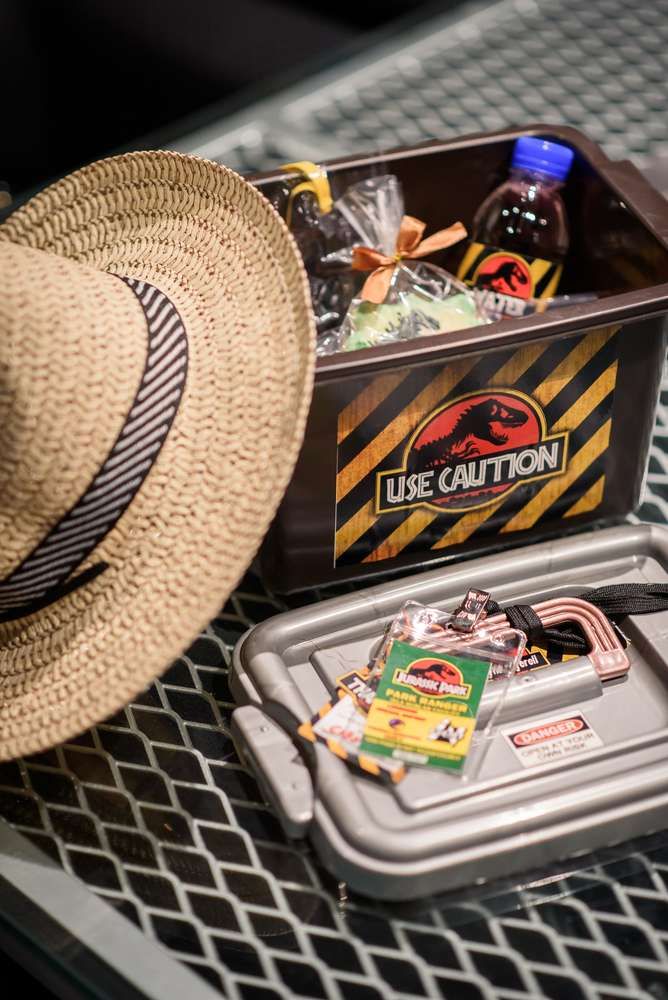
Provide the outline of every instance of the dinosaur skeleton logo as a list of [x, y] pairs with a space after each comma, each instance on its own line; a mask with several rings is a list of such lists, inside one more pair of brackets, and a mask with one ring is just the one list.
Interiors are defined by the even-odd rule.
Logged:
[[424, 506], [439, 513], [460, 512], [487, 506], [520, 485], [561, 475], [566, 469], [568, 433], [548, 434], [544, 412], [534, 400], [517, 390], [504, 389], [499, 391], [473, 392], [445, 404], [429, 414], [415, 430], [405, 449], [402, 467], [378, 473], [376, 481], [376, 513], [386, 513], [393, 510]]

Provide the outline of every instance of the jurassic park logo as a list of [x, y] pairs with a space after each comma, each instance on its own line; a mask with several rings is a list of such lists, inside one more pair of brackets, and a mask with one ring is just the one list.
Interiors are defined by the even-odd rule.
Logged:
[[518, 256], [501, 252], [492, 254], [485, 258], [475, 271], [470, 283], [473, 288], [474, 294], [483, 308], [495, 319], [503, 316], [520, 317], [525, 314], [527, 302], [534, 293], [534, 281], [529, 266], [525, 260]]
[[534, 284], [530, 269], [526, 261], [522, 257], [502, 252], [492, 254], [483, 260], [474, 273], [472, 283], [479, 288], [523, 299], [530, 298], [534, 290]]
[[424, 657], [413, 662], [407, 670], [400, 668], [396, 669], [393, 676], [393, 683], [408, 687], [417, 692], [432, 697], [455, 697], [468, 700], [471, 692], [471, 685], [465, 682], [461, 672], [458, 667], [450, 662], [430, 657]]
[[545, 480], [562, 474], [566, 468], [568, 445], [568, 432], [548, 434], [544, 412], [532, 398], [516, 390], [501, 390], [467, 393], [431, 412], [414, 431], [405, 449], [402, 468], [381, 471], [376, 478], [376, 514], [423, 506], [440, 513], [457, 513], [488, 506], [522, 484]]

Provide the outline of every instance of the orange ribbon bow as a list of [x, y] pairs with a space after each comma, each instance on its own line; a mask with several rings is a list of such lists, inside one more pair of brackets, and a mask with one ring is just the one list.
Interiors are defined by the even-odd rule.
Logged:
[[382, 303], [387, 296], [395, 267], [403, 259], [417, 259], [457, 243], [467, 235], [467, 231], [461, 222], [457, 222], [422, 241], [422, 236], [427, 224], [411, 216], [405, 215], [402, 220], [396, 242], [396, 250], [394, 256], [388, 256], [373, 248], [363, 246], [353, 247], [352, 269], [372, 272], [366, 280], [361, 292], [361, 298], [376, 304]]

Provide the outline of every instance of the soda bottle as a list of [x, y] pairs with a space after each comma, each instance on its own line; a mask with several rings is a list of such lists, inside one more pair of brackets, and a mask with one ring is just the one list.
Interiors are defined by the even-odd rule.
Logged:
[[493, 317], [521, 316], [535, 308], [533, 300], [547, 299], [555, 295], [561, 276], [562, 264], [569, 247], [569, 233], [566, 212], [560, 190], [569, 172], [574, 155], [571, 149], [561, 144], [534, 137], [521, 137], [515, 142], [509, 178], [489, 195], [476, 212], [472, 229], [472, 241], [459, 268], [458, 276], [474, 288], [480, 303]]

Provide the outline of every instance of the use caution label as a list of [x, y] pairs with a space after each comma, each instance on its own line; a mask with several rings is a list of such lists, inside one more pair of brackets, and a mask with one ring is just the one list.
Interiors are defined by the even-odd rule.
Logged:
[[535, 721], [531, 726], [520, 729], [504, 730], [504, 735], [518, 758], [524, 767], [530, 767], [584, 752], [603, 746], [603, 742], [581, 713], [577, 712], [566, 715], [555, 716]]

